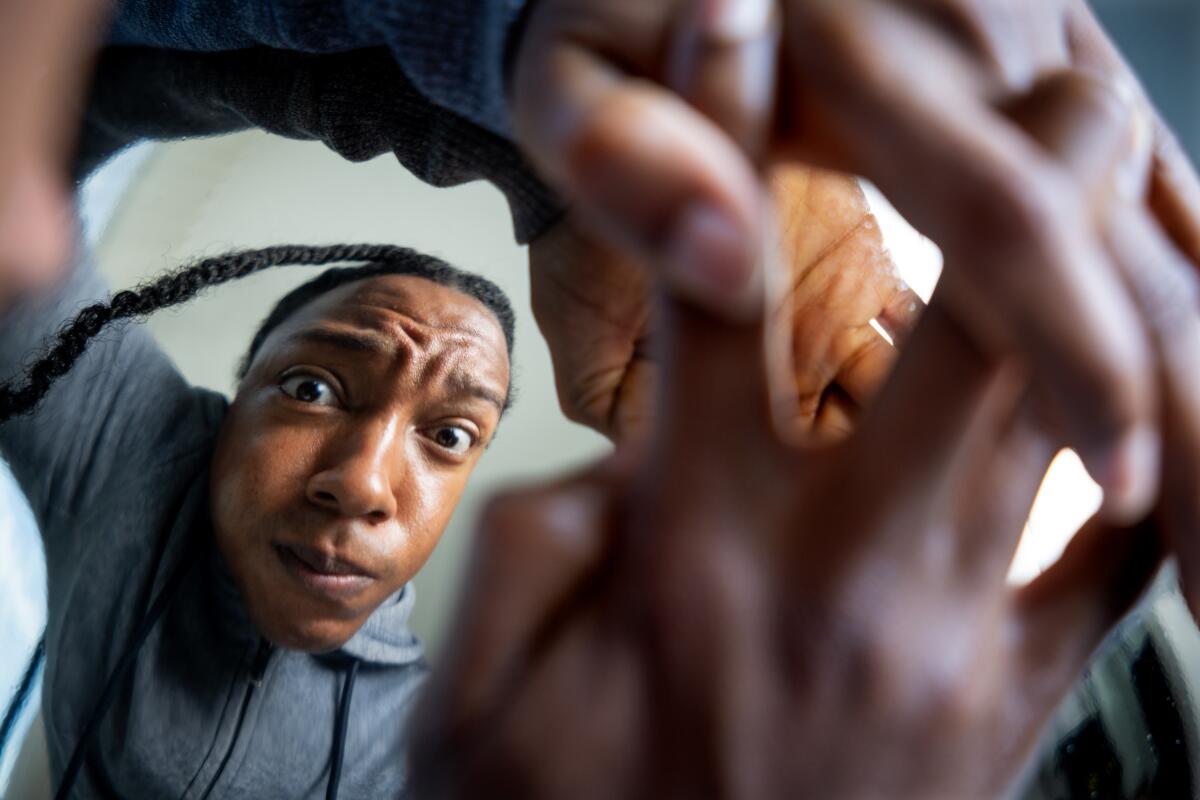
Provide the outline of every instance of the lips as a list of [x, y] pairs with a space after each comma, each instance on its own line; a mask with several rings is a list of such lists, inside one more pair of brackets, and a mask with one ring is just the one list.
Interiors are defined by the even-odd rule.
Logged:
[[319, 549], [303, 545], [275, 545], [275, 551], [286, 570], [309, 592], [334, 600], [345, 600], [364, 591], [375, 581], [375, 577], [359, 565], [339, 558]]
[[313, 570], [320, 573], [331, 575], [357, 575], [369, 577], [373, 577], [369, 571], [350, 561], [338, 558], [317, 548], [300, 545], [284, 545], [283, 548], [289, 551]]

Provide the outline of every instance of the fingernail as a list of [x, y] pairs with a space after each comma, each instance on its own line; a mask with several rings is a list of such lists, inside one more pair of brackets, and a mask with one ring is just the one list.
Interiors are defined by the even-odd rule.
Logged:
[[1109, 453], [1097, 462], [1095, 478], [1104, 490], [1104, 515], [1112, 523], [1126, 525], [1138, 522], [1148, 514], [1157, 496], [1161, 461], [1161, 441], [1156, 431], [1148, 426], [1139, 426], [1125, 435]]
[[709, 0], [703, 19], [705, 29], [711, 37], [733, 43], [744, 42], [766, 36], [772, 27], [772, 18], [775, 8], [775, 0]]
[[689, 204], [679, 216], [669, 240], [665, 254], [667, 279], [680, 292], [712, 310], [741, 317], [754, 314], [755, 305], [752, 288], [755, 268], [751, 235], [724, 213], [706, 202], [696, 201]]

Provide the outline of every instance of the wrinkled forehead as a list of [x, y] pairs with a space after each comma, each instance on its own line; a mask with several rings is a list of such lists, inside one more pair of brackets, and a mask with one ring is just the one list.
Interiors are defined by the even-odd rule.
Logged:
[[357, 332], [379, 337], [380, 347], [385, 349], [389, 343], [408, 343], [428, 355], [455, 355], [459, 358], [470, 358], [476, 370], [490, 373], [507, 388], [509, 369], [506, 338], [497, 317], [479, 300], [458, 290], [415, 276], [385, 275], [354, 282], [333, 289], [297, 310], [268, 337], [262, 348], [266, 353], [303, 331]]

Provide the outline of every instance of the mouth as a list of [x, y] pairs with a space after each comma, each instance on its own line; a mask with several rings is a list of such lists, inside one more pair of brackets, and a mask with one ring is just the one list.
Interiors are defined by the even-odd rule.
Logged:
[[347, 600], [365, 591], [377, 579], [357, 565], [340, 559], [320, 550], [302, 545], [277, 545], [273, 548], [288, 573], [309, 592], [334, 600]]

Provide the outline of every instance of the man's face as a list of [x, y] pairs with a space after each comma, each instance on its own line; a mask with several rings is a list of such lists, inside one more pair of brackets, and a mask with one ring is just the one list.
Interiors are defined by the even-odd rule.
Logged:
[[214, 463], [211, 502], [217, 541], [259, 632], [278, 645], [311, 652], [334, 650], [351, 638], [376, 608], [414, 576], [430, 555], [461, 495], [467, 479], [497, 427], [509, 386], [509, 367], [504, 334], [494, 315], [475, 298], [420, 278], [385, 275], [339, 287], [300, 309], [268, 336], [245, 377], [220, 432]]

